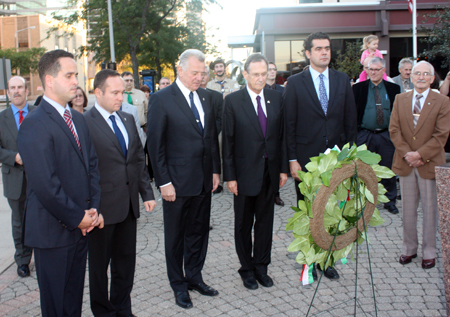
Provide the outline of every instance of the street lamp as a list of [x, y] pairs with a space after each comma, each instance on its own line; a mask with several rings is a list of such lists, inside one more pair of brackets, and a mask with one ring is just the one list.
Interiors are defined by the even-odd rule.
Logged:
[[19, 48], [17, 35], [18, 33], [29, 29], [33, 29], [37, 28], [34, 26], [30, 26], [32, 27], [23, 28], [25, 29], [17, 30], [15, 33], [15, 43], [17, 50], [17, 52]]

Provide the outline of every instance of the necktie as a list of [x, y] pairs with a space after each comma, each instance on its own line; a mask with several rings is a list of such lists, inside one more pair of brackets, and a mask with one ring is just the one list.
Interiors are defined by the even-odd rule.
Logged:
[[382, 103], [379, 91], [378, 86], [375, 86], [375, 95], [374, 93], [376, 108], [376, 114], [377, 124], [381, 126], [384, 122], [384, 117]]
[[18, 113], [19, 111], [19, 126], [20, 126], [24, 118], [23, 115], [23, 110], [19, 110]]
[[321, 74], [319, 76], [320, 81], [319, 88], [319, 95], [320, 103], [325, 115], [327, 114], [328, 100], [324, 83], [323, 79], [325, 75]]
[[77, 144], [80, 150], [81, 151], [82, 151], [80, 143], [78, 136], [75, 131], [70, 111], [67, 108], [64, 113], [64, 119], [69, 128], [72, 133]]
[[263, 133], [264, 137], [266, 136], [267, 122], [267, 118], [262, 108], [261, 101], [261, 97], [259, 96], [256, 97], [257, 103], [257, 107], [258, 119]]
[[133, 105], [133, 101], [132, 96], [131, 97], [132, 92], [125, 92], [127, 91], [123, 92], [128, 95], [127, 100], [129, 104]]
[[415, 101], [413, 113], [414, 127], [416, 127], [418, 121], [420, 116], [421, 109], [420, 104], [420, 99], [424, 96], [421, 94], [417, 94], [416, 97], [416, 101]]
[[109, 117], [112, 123], [113, 128], [114, 132], [115, 133], [123, 152], [124, 156], [127, 157], [127, 152], [126, 143], [123, 135], [121, 131], [118, 127], [115, 120], [116, 119], [114, 115], [112, 115]]
[[409, 81], [407, 78], [406, 80], [402, 80], [403, 86], [403, 88], [405, 91], [410, 89], [409, 85]]
[[189, 96], [190, 100], [190, 106], [195, 118], [198, 125], [203, 136], [203, 126], [201, 122], [198, 110], [196, 106], [195, 105], [193, 98], [193, 92], [190, 92]]

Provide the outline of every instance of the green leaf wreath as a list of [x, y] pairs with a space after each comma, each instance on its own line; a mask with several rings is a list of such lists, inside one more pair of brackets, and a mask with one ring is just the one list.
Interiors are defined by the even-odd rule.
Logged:
[[[353, 250], [355, 244], [351, 243], [339, 250], [323, 249], [317, 245], [311, 234], [310, 221], [313, 217], [313, 203], [319, 190], [323, 184], [329, 188], [332, 172], [347, 164], [355, 164], [358, 160], [366, 163], [373, 169], [378, 182], [382, 179], [396, 176], [389, 168], [378, 165], [381, 159], [380, 155], [368, 151], [365, 144], [358, 147], [346, 144], [341, 151], [334, 149], [325, 154], [310, 158], [310, 162], [305, 166], [308, 172], [302, 171], [298, 172], [301, 182], [299, 186], [301, 192], [304, 196], [304, 200], [300, 200], [297, 207], [291, 207], [295, 212], [292, 218], [288, 219], [286, 230], [292, 230], [295, 239], [288, 248], [288, 252], [299, 252], [295, 260], [300, 264], [305, 264], [309, 266], [313, 263], [317, 263], [323, 268], [334, 265], [337, 260], [345, 258], [350, 253], [353, 260]], [[336, 237], [342, 235], [356, 227], [368, 202], [374, 204], [388, 202], [388, 198], [384, 195], [387, 191], [382, 184], [378, 183], [378, 195], [376, 199], [361, 179], [356, 175], [343, 181], [335, 189], [326, 203], [324, 214], [324, 228], [330, 234]], [[379, 211], [376, 207], [368, 224], [373, 227], [383, 224], [384, 220], [381, 216]], [[358, 237], [357, 241], [359, 245], [367, 239], [366, 231], [357, 230]]]

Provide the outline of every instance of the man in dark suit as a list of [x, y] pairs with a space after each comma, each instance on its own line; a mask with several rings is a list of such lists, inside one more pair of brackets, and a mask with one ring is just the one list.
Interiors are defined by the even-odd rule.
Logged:
[[205, 71], [204, 55], [200, 51], [191, 49], [181, 53], [178, 69], [178, 77], [174, 83], [152, 95], [149, 106], [148, 117], [148, 147], [155, 174], [156, 184], [160, 187], [163, 200], [164, 218], [165, 249], [167, 269], [170, 284], [175, 294], [176, 304], [184, 308], [192, 308], [192, 303], [187, 290], [196, 290], [203, 295], [216, 296], [218, 292], [204, 283], [201, 272], [204, 264], [207, 251], [211, 202], [211, 191], [215, 190], [219, 184], [220, 162], [215, 120], [213, 110], [209, 102], [209, 97], [203, 89], [198, 89]]
[[2, 175], [4, 195], [7, 199], [12, 211], [11, 216], [12, 232], [15, 248], [15, 261], [18, 267], [17, 272], [20, 277], [26, 277], [30, 275], [29, 264], [31, 260], [32, 253], [32, 249], [26, 246], [22, 242], [22, 226], [26, 194], [26, 180], [23, 168], [23, 163], [17, 148], [17, 137], [18, 131], [23, 120], [35, 107], [27, 104], [28, 90], [25, 79], [19, 76], [14, 76], [8, 81], [7, 90], [7, 94], [11, 101], [11, 106], [0, 113], [0, 161], [2, 164]]
[[[299, 180], [297, 172], [303, 168], [309, 161], [311, 157], [317, 156], [328, 148], [332, 148], [336, 145], [342, 148], [347, 142], [356, 142], [357, 128], [355, 103], [348, 76], [340, 72], [328, 68], [331, 57], [331, 44], [328, 34], [317, 32], [308, 36], [304, 43], [305, 55], [310, 61], [310, 67], [301, 73], [290, 77], [286, 86], [283, 98], [286, 122], [286, 138], [291, 175], [295, 180], [295, 184], [298, 200], [303, 199], [298, 187]], [[329, 267], [325, 272], [325, 276], [334, 279], [340, 278], [334, 268]]]
[[[357, 140], [357, 145], [366, 144], [368, 149], [373, 152], [378, 153], [381, 157], [380, 165], [392, 168], [392, 162], [395, 148], [390, 139], [389, 128], [390, 117], [395, 96], [400, 93], [400, 86], [382, 79], [385, 72], [385, 61], [378, 57], [374, 57], [368, 63], [367, 73], [370, 79], [353, 85], [352, 89], [355, 97], [357, 112], [358, 131]], [[383, 207], [393, 214], [398, 214], [399, 212], [395, 204], [397, 195], [396, 176], [389, 179], [382, 179], [382, 183], [387, 191], [386, 196], [389, 200]]]
[[[230, 192], [234, 194], [235, 226], [235, 235], [236, 249], [241, 265], [239, 271], [245, 287], [249, 289], [258, 289], [258, 282], [265, 287], [273, 287], [273, 280], [267, 275], [267, 268], [270, 263], [274, 214], [275, 195], [278, 191], [287, 181], [288, 165], [284, 135], [284, 122], [281, 93], [270, 89], [265, 89], [268, 63], [264, 56], [260, 54], [251, 54], [245, 64], [243, 74], [247, 82], [247, 87], [225, 97], [223, 120], [223, 157], [224, 179]], [[254, 224], [254, 244], [252, 247], [252, 228]]]
[[96, 212], [100, 202], [100, 194], [98, 160], [83, 114], [71, 110], [67, 103], [75, 97], [78, 83], [77, 76], [77, 66], [72, 54], [62, 50], [54, 50], [44, 54], [39, 61], [39, 74], [44, 90], [44, 96], [39, 106], [26, 117], [20, 127], [17, 140], [19, 152], [24, 164], [27, 180], [27, 198], [24, 219], [24, 245], [34, 248], [37, 275], [40, 291], [42, 316], [80, 316], [81, 312], [88, 243], [87, 233], [97, 226], [103, 227], [103, 217]]
[[[156, 205], [154, 198], [149, 176], [146, 170], [144, 150], [132, 115], [120, 111], [123, 99], [124, 83], [118, 72], [107, 69], [97, 73], [94, 80], [94, 92], [96, 96], [96, 102], [93, 108], [84, 114], [99, 160], [101, 199], [99, 212], [103, 215], [105, 225], [103, 229], [94, 229], [89, 235], [89, 278], [91, 309], [95, 316], [132, 316], [131, 301], [131, 293], [134, 279], [136, 252], [136, 220], [139, 216], [139, 192], [143, 200], [146, 211], [152, 211]], [[109, 264], [111, 268], [110, 293], [108, 296], [108, 276], [107, 271]]]

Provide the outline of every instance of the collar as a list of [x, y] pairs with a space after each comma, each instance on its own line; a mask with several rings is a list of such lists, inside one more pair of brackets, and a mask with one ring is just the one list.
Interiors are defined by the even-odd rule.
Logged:
[[384, 80], [382, 80], [378, 85], [375, 85], [369, 78], [369, 87], [372, 89], [376, 88], [374, 87], [377, 86], [379, 88], [383, 88], [384, 86]]
[[327, 66], [326, 70], [321, 73], [317, 71], [311, 67], [307, 68], [309, 69], [312, 77], [314, 81], [318, 78], [320, 74], [323, 74], [326, 79], [329, 79], [329, 69]]
[[102, 108], [96, 101], [94, 106], [105, 120], [108, 122], [108, 120], [111, 115], [115, 116], [116, 118], [118, 117], [117, 112], [114, 112], [111, 114], [103, 108]]
[[264, 100], [264, 90], [263, 88], [259, 94], [257, 94], [250, 89], [249, 88], [247, 84], [246, 87], [246, 88], [249, 94], [252, 101], [257, 99], [255, 98], [258, 96], [260, 96], [261, 100]]
[[70, 107], [66, 103], [65, 107], [64, 107], [55, 101], [51, 100], [51, 99], [44, 95], [43, 98], [46, 101], [55, 108], [62, 117], [64, 117], [64, 114], [65, 110], [69, 110], [69, 111], [72, 117], [72, 112]]
[[[426, 99], [430, 91], [430, 88], [427, 89], [427, 90], [422, 93], [421, 94], [423, 97], [422, 96], [421, 100], [422, 105], [423, 103]], [[415, 96], [419, 94], [414, 88], [413, 93], [413, 102], [415, 102], [416, 98], [417, 97]]]
[[[188, 100], [189, 100], [189, 96], [191, 92], [191, 90], [189, 90], [179, 79], [178, 77], [175, 82], [183, 94], [186, 98]], [[195, 91], [192, 91], [194, 95], [198, 92]]]
[[[16, 115], [19, 111], [19, 109], [15, 106], [12, 104], [11, 105], [11, 109], [14, 115]], [[28, 113], [28, 103], [26, 103], [26, 105], [20, 110], [23, 110], [23, 114], [24, 112], [25, 114]]]

